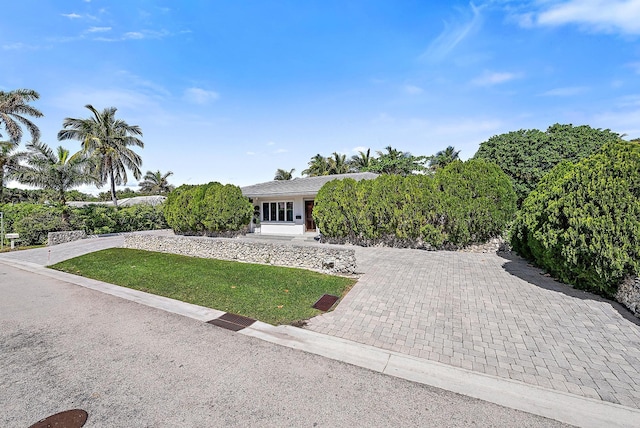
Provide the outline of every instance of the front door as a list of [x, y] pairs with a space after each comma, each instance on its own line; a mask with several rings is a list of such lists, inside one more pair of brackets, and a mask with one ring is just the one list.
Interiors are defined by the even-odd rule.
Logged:
[[315, 231], [316, 229], [316, 225], [313, 219], [312, 212], [313, 214], [314, 201], [305, 201], [305, 219], [306, 231]]

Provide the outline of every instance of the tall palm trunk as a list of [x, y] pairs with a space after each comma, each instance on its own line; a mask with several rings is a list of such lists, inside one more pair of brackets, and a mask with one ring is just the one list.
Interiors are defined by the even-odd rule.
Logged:
[[115, 186], [115, 181], [114, 176], [113, 167], [110, 163], [109, 168], [109, 172], [111, 192], [111, 196], [113, 204], [117, 207], [117, 200]]

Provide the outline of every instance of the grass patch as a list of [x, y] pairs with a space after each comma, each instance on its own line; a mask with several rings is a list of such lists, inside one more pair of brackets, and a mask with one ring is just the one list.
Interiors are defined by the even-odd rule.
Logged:
[[103, 281], [122, 286], [257, 319], [274, 325], [288, 324], [313, 317], [322, 312], [311, 307], [316, 300], [324, 294], [342, 295], [355, 283], [354, 279], [328, 275], [300, 269], [209, 259], [202, 259], [178, 255], [119, 248], [114, 248], [96, 252], [62, 262], [50, 267], [54, 269]]

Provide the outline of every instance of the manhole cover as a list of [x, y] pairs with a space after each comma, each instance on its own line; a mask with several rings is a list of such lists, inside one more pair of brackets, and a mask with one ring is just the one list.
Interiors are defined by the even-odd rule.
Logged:
[[230, 313], [226, 313], [218, 318], [207, 322], [208, 323], [234, 331], [238, 331], [243, 329], [253, 324], [256, 320], [246, 317]]
[[86, 422], [89, 414], [85, 411], [80, 409], [72, 409], [74, 410], [69, 410], [58, 413], [41, 420], [30, 426], [29, 428], [81, 428]]
[[327, 311], [339, 300], [339, 297], [334, 295], [324, 294], [312, 307], [326, 312]]

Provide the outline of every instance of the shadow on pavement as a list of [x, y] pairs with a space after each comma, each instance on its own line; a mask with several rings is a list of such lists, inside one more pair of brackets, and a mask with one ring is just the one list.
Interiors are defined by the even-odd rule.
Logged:
[[639, 326], [640, 326], [640, 320], [632, 314], [629, 310], [619, 303], [586, 291], [575, 289], [570, 285], [562, 283], [550, 277], [543, 275], [544, 271], [541, 268], [533, 267], [528, 261], [513, 253], [498, 252], [498, 256], [507, 260], [502, 266], [505, 271], [531, 284], [547, 290], [559, 292], [571, 297], [586, 300], [591, 300], [610, 304], [625, 319]]

